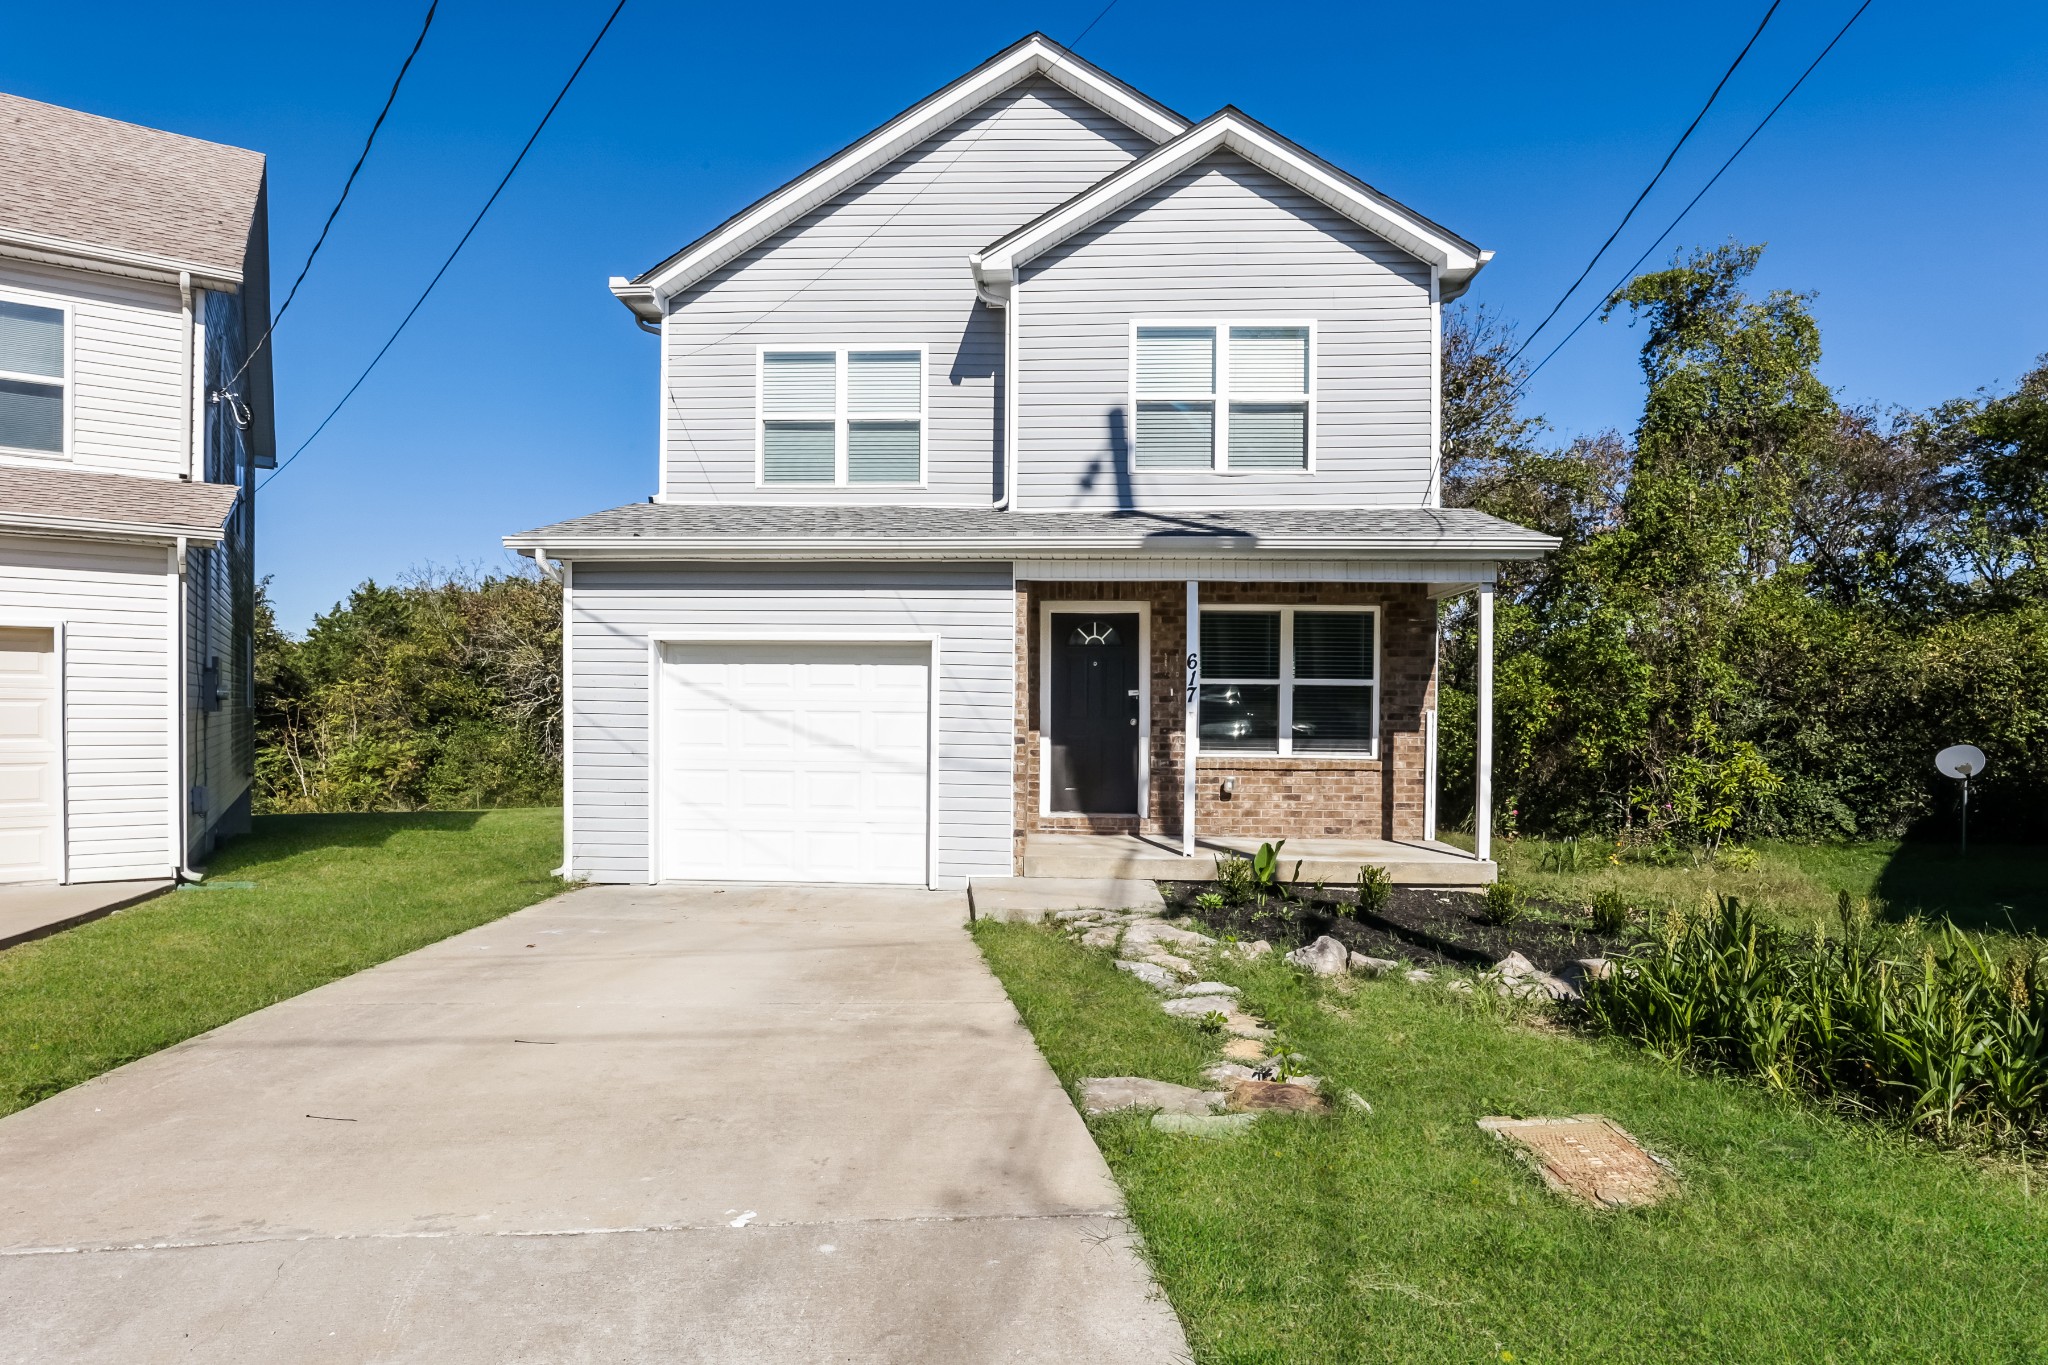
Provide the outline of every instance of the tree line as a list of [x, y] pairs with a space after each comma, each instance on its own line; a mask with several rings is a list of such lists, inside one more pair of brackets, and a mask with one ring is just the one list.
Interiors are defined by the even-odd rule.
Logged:
[[[1766, 835], [1813, 839], [1891, 835], [1946, 821], [1955, 793], [1931, 759], [1947, 743], [1977, 743], [1991, 762], [1973, 797], [1987, 831], [2036, 839], [2048, 833], [2048, 356], [2006, 393], [1980, 392], [1921, 411], [1842, 404], [1816, 375], [1822, 345], [1810, 295], [1748, 292], [1762, 248], [1734, 245], [1697, 251], [1628, 284], [1606, 306], [1643, 328], [1644, 407], [1634, 428], [1561, 440], [1519, 401], [1527, 378], [1509, 329], [1481, 310], [1448, 313], [1443, 338], [1444, 497], [1559, 536], [1562, 546], [1539, 563], [1510, 566], [1500, 586], [1496, 675], [1496, 820], [1504, 830], [1695, 846]], [[561, 777], [560, 590], [533, 571], [497, 574], [423, 573], [390, 588], [368, 581], [297, 639], [278, 629], [265, 599], [258, 611], [259, 810], [299, 812], [557, 802]], [[1445, 612], [1441, 808], [1470, 818], [1475, 658], [1469, 598]]]

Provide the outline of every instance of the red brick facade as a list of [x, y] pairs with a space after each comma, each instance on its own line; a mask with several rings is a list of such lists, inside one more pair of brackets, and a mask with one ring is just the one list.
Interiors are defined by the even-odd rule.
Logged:
[[[1021, 869], [1022, 839], [1029, 832], [1059, 830], [1179, 834], [1182, 824], [1185, 708], [1181, 690], [1186, 642], [1186, 591], [1184, 582], [1020, 582], [1017, 586], [1017, 855]], [[1423, 586], [1409, 584], [1203, 583], [1202, 602], [1282, 606], [1371, 605], [1380, 608], [1379, 757], [1373, 760], [1205, 754], [1198, 757], [1196, 825], [1201, 834], [1270, 837], [1420, 838], [1424, 833], [1425, 762], [1424, 714], [1435, 702], [1436, 605]], [[1041, 603], [1070, 602], [1146, 603], [1149, 607], [1150, 791], [1146, 818], [1040, 814]], [[1225, 778], [1235, 778], [1233, 795], [1221, 792]]]

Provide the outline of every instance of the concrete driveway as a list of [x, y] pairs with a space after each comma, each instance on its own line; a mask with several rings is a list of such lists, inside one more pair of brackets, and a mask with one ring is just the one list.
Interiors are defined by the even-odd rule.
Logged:
[[1164, 1362], [1186, 1358], [1185, 1339], [1134, 1250], [1115, 1187], [1086, 1130], [962, 929], [963, 896], [883, 889], [665, 887], [585, 889], [283, 1003], [0, 1120], [0, 1359], [24, 1361], [819, 1362]]

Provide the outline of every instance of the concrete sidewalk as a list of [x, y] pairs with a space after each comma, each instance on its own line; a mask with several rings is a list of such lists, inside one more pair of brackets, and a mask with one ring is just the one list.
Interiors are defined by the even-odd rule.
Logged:
[[1136, 1256], [1112, 1180], [1084, 1127], [964, 932], [961, 896], [871, 888], [595, 888], [566, 896], [273, 1007], [0, 1121], [0, 1360], [797, 1362], [1170, 1361], [1187, 1357], [1181, 1330]]
[[173, 883], [167, 880], [67, 884], [0, 885], [0, 949], [46, 936], [106, 916], [173, 890]]

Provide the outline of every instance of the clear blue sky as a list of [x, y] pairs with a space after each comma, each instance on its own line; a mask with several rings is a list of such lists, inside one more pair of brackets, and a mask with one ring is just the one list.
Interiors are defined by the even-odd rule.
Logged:
[[[301, 628], [359, 581], [426, 563], [499, 565], [500, 534], [643, 497], [654, 489], [655, 343], [605, 291], [606, 276], [634, 273], [1033, 28], [1069, 42], [1102, 0], [846, 11], [836, 6], [630, 2], [618, 26], [484, 228], [376, 376], [305, 456], [264, 492], [259, 554], [286, 626]], [[1081, 45], [1083, 54], [1190, 117], [1230, 102], [1499, 254], [1470, 297], [1531, 326], [1606, 234], [1763, 12], [1764, 4], [1541, 6], [1482, 1], [1434, 12], [1370, 2], [1265, 6], [1252, 26], [1242, 4], [1121, 0]], [[1921, 405], [2015, 379], [2048, 344], [2048, 174], [2048, 7], [2002, 0], [1930, 5], [1880, 0], [1685, 225], [1680, 242], [1767, 241], [1762, 285], [1816, 291], [1829, 380], [1847, 400]], [[266, 152], [270, 159], [274, 272], [295, 274], [424, 11], [424, 0], [306, 6], [217, 1], [202, 8], [80, 2], [13, 8], [0, 49], [0, 89]], [[526, 4], [447, 0], [372, 159], [276, 344], [280, 445], [294, 448], [374, 350], [480, 204], [609, 8], [609, 0]], [[1631, 261], [1846, 18], [1855, 0], [1786, 0], [1764, 39], [1589, 289]], [[1620, 322], [1589, 326], [1531, 387], [1530, 400], [1563, 434], [1631, 424], [1639, 398], [1632, 334]]]

